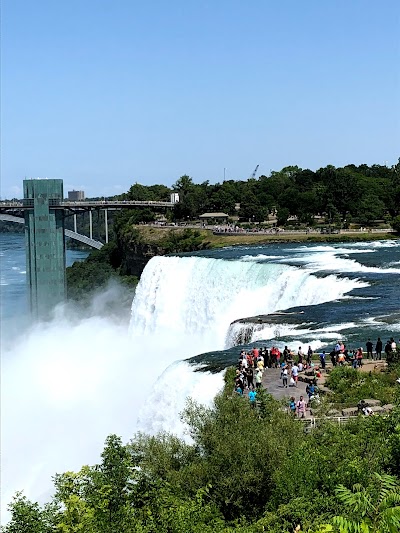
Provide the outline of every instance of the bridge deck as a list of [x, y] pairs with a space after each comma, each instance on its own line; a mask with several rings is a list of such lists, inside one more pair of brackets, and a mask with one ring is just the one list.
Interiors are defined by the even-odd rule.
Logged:
[[[104, 209], [114, 208], [115, 209], [141, 207], [164, 208], [172, 208], [175, 204], [170, 202], [154, 201], [142, 201], [128, 200], [124, 201], [105, 200], [101, 201], [63, 201], [50, 206], [53, 209], [63, 209], [74, 210], [91, 209], [95, 208]], [[10, 202], [0, 202], [0, 212], [19, 210], [33, 209], [33, 203], [31, 206], [29, 202], [17, 201], [12, 201]]]

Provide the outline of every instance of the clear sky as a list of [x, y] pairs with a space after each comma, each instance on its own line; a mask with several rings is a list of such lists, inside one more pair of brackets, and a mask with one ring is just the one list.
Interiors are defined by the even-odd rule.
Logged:
[[181, 174], [190, 174], [195, 181], [222, 181], [226, 167], [226, 179], [247, 179], [259, 163], [259, 176], [292, 164], [314, 169], [330, 164], [394, 164], [400, 155], [400, 2], [396, 0], [6, 0], [2, 1], [1, 130], [2, 137], [1, 180], [3, 198], [20, 197], [23, 177], [63, 178], [65, 190], [84, 189], [87, 196], [111, 195], [126, 191], [132, 183], [172, 185]]

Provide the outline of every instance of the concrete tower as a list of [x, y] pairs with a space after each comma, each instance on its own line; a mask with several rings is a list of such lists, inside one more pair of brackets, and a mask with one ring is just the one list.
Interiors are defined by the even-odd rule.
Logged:
[[59, 179], [37, 179], [33, 180], [24, 180], [24, 206], [33, 208], [25, 210], [25, 229], [28, 289], [32, 315], [41, 318], [48, 316], [55, 305], [63, 301], [66, 295], [65, 250], [64, 223], [63, 209], [58, 207], [63, 200], [63, 181]]

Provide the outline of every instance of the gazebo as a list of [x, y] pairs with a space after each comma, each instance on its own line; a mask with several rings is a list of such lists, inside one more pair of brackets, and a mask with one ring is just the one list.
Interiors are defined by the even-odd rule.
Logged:
[[200, 220], [207, 222], [210, 220], [214, 220], [220, 222], [225, 222], [229, 219], [229, 215], [221, 212], [217, 212], [215, 213], [205, 213], [199, 216]]

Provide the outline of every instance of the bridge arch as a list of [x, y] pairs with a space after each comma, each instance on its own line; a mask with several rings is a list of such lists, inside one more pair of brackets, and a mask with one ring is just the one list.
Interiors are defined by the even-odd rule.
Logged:
[[[97, 249], [101, 249], [104, 244], [99, 241], [90, 238], [86, 236], [65, 228], [65, 236], [73, 239], [83, 243], [91, 247]], [[24, 224], [25, 221], [23, 217], [17, 217], [17, 216], [0, 213], [0, 220], [22, 224]]]

